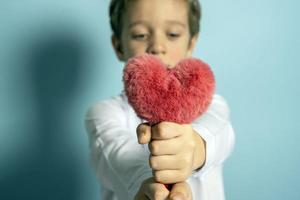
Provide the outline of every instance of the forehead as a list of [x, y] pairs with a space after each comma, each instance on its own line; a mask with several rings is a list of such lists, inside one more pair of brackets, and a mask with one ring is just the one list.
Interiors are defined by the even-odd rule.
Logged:
[[166, 22], [176, 21], [184, 24], [188, 24], [188, 8], [186, 0], [129, 0], [126, 7], [126, 11], [124, 17], [125, 24], [135, 23], [133, 22], [140, 21], [151, 22], [157, 25]]

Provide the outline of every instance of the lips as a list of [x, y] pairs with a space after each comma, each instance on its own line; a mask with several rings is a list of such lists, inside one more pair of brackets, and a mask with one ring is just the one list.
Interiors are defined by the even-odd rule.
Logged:
[[149, 54], [135, 57], [130, 59], [124, 68], [123, 79], [125, 90], [129, 102], [132, 106], [138, 116], [146, 120], [151, 124], [154, 124], [163, 121], [168, 121], [180, 123], [190, 123], [200, 115], [206, 111], [212, 99], [215, 88], [215, 81], [213, 73], [208, 64], [199, 59], [191, 58], [180, 61], [177, 65], [172, 68], [168, 68], [159, 58]]

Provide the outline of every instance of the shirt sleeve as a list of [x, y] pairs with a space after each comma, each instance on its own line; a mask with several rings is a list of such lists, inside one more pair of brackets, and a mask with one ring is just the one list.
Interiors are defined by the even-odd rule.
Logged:
[[98, 104], [89, 109], [86, 115], [85, 122], [89, 138], [90, 149], [92, 166], [95, 168], [96, 174], [102, 185], [109, 190], [116, 192], [118, 199], [133, 199], [139, 188], [142, 181], [152, 176], [152, 172], [148, 164], [148, 153], [144, 150], [143, 146], [138, 144], [135, 131], [133, 134], [126, 126], [126, 116], [121, 106], [116, 103], [115, 104], [107, 101]]
[[216, 166], [222, 165], [224, 161], [228, 158], [232, 151], [234, 146], [235, 140], [234, 132], [230, 120], [230, 113], [229, 108], [227, 103], [223, 97], [215, 94], [211, 103], [207, 111], [193, 122], [192, 125], [194, 129], [204, 140], [206, 144], [206, 159], [204, 164], [202, 168], [198, 170], [194, 171], [192, 176], [198, 177], [203, 176]]

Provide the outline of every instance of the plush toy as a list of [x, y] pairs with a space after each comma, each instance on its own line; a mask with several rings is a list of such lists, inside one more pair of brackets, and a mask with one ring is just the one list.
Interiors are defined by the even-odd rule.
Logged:
[[156, 57], [149, 54], [135, 57], [130, 59], [124, 69], [124, 74], [123, 79], [125, 87], [125, 91], [129, 101], [138, 116], [148, 121], [150, 125], [152, 125], [162, 121], [169, 121], [183, 124], [184, 123], [190, 123], [200, 115], [205, 112], [211, 101], [214, 92], [215, 84], [214, 76], [209, 66], [201, 60], [193, 58], [185, 59], [181, 61], [173, 68], [169, 69]]
[[[208, 107], [212, 99], [215, 87], [215, 81], [213, 73], [208, 65], [199, 59], [191, 58], [185, 59], [181, 61], [173, 68], [169, 68], [159, 59], [156, 56], [148, 54], [147, 54], [129, 59], [124, 69], [123, 79], [125, 88], [125, 92], [128, 98], [128, 101], [132, 106], [138, 116], [143, 119], [147, 120], [150, 125], [153, 125], [162, 121], [176, 122], [181, 124], [186, 123], [190, 123], [207, 110]], [[170, 189], [170, 184], [165, 186]]]

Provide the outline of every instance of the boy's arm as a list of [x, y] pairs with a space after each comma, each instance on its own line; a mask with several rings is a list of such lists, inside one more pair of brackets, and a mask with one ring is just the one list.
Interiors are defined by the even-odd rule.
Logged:
[[126, 119], [124, 112], [119, 105], [113, 105], [111, 102], [101, 103], [89, 109], [87, 113], [85, 121], [87, 130], [89, 135], [89, 139], [92, 162], [97, 175], [101, 182], [106, 188], [116, 192], [118, 199], [133, 199], [142, 181], [152, 176], [151, 170], [148, 164], [148, 154], [141, 145], [138, 144], [135, 132], [131, 133], [125, 126], [124, 120]]
[[200, 176], [206, 173], [215, 166], [220, 165], [225, 161], [230, 154], [233, 149], [235, 140], [234, 132], [230, 120], [230, 113], [229, 108], [224, 98], [218, 95], [214, 95], [212, 102], [207, 111], [200, 117], [193, 122], [192, 126], [196, 133], [204, 140], [205, 144], [205, 161], [204, 165], [199, 168], [199, 170], [195, 170], [193, 174], [195, 176]]

